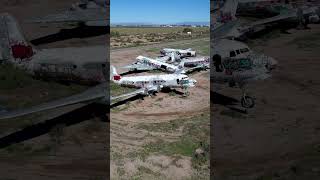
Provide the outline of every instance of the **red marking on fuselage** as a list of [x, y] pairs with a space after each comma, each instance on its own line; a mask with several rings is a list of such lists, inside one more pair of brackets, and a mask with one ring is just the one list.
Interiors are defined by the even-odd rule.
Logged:
[[114, 77], [114, 81], [115, 79], [117, 81], [121, 79], [121, 76], [119, 75], [114, 75], [113, 79]]
[[11, 46], [12, 54], [15, 59], [26, 59], [31, 58], [34, 54], [32, 46], [28, 45], [20, 44], [15, 44]]

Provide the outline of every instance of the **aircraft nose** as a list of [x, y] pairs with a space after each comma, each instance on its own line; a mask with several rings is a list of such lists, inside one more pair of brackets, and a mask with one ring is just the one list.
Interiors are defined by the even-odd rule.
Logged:
[[269, 71], [270, 71], [276, 68], [276, 67], [278, 63], [279, 62], [274, 59], [272, 57], [267, 64], [266, 67]]

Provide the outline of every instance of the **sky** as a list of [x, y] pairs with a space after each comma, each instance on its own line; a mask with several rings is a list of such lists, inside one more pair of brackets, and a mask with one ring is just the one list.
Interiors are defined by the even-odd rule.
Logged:
[[110, 0], [110, 18], [111, 24], [122, 23], [137, 23], [160, 24], [166, 24], [184, 22], [210, 22], [210, 0]]

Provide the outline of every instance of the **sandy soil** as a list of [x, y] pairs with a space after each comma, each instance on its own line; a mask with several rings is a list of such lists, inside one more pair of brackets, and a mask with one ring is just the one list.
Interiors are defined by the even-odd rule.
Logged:
[[[185, 179], [190, 177], [194, 173], [191, 164], [191, 158], [186, 156], [174, 157], [161, 154], [152, 154], [143, 159], [129, 155], [131, 154], [144, 152], [143, 146], [160, 138], [167, 142], [175, 142], [180, 136], [185, 136], [182, 132], [183, 127], [171, 132], [157, 132], [150, 130], [138, 128], [140, 124], [152, 124], [168, 122], [184, 117], [185, 118], [196, 116], [209, 110], [209, 72], [200, 72], [190, 76], [197, 80], [197, 87], [190, 89], [190, 96], [183, 98], [178, 94], [171, 96], [167, 93], [159, 93], [154, 97], [145, 97], [144, 100], [137, 100], [121, 106], [117, 111], [111, 111], [111, 121], [110, 125], [111, 131], [111, 178], [118, 179], [122, 177], [129, 176], [133, 177], [137, 176], [143, 179], [165, 178], [166, 179]], [[111, 50], [111, 64], [118, 67], [133, 63], [138, 55], [143, 55], [151, 57], [155, 57], [160, 54], [157, 52], [147, 52], [145, 47], [139, 47], [135, 48], [127, 48]], [[145, 168], [152, 172], [151, 174], [144, 172], [140, 168]], [[166, 45], [166, 43], [159, 45], [152, 45], [152, 47], [161, 47]], [[119, 69], [120, 73], [126, 71]]]
[[[18, 144], [0, 149], [0, 173], [1, 179], [91, 179], [106, 179], [107, 173], [107, 162], [106, 158], [107, 150], [107, 139], [108, 135], [106, 130], [107, 124], [99, 120], [92, 119], [80, 122], [63, 128], [63, 133], [61, 137], [61, 143], [57, 149], [51, 147], [53, 142], [51, 132], [28, 139]], [[29, 0], [18, 0], [12, 1], [6, 0], [0, 2], [0, 12], [7, 12], [13, 15], [17, 19], [21, 26], [27, 40], [30, 40], [54, 33], [56, 33], [62, 28], [70, 28], [62, 24], [43, 25], [37, 24], [31, 24], [24, 22], [30, 18], [56, 12], [59, 10], [67, 8], [78, 0]], [[42, 48], [76, 46], [85, 46], [106, 43], [106, 36], [83, 39], [73, 39], [40, 46]], [[3, 143], [5, 135], [20, 133], [24, 136], [22, 130], [28, 130], [20, 125], [9, 121], [2, 121], [0, 126], [2, 127], [0, 141]], [[41, 131], [39, 123], [46, 122], [49, 116], [56, 116], [67, 109], [59, 109], [35, 118], [28, 123], [31, 128], [35, 128], [33, 132]], [[32, 134], [30, 131], [27, 135]]]
[[[215, 101], [215, 97], [213, 97], [212, 106], [213, 142], [212, 157], [214, 169], [214, 176], [218, 179], [318, 179], [319, 175], [319, 163], [320, 151], [319, 146], [320, 140], [319, 121], [320, 79], [318, 75], [320, 69], [319, 56], [319, 45], [313, 45], [316, 40], [319, 44], [319, 38], [315, 38], [310, 41], [310, 36], [318, 37], [320, 32], [320, 25], [312, 25], [310, 30], [290, 30], [290, 34], [280, 34], [280, 37], [270, 39], [265, 42], [257, 40], [252, 48], [258, 51], [263, 52], [279, 61], [279, 66], [275, 71], [272, 78], [262, 82], [257, 82], [250, 85], [249, 93], [256, 97], [256, 107], [248, 112], [248, 114], [242, 114], [229, 109], [221, 103]], [[219, 90], [216, 85], [212, 83], [211, 87], [217, 92], [229, 97], [237, 98], [241, 95], [239, 90], [222, 87]], [[305, 46], [309, 48], [303, 48], [293, 41], [297, 38], [306, 38]]]

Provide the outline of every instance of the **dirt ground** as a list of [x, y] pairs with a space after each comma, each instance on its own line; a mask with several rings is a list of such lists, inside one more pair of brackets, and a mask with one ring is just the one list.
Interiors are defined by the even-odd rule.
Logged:
[[[108, 124], [98, 119], [94, 118], [85, 119], [83, 114], [76, 112], [71, 116], [60, 118], [54, 118], [65, 112], [71, 111], [78, 107], [74, 106], [66, 108], [60, 109], [25, 117], [22, 119], [13, 119], [0, 122], [1, 133], [0, 142], [1, 146], [0, 153], [0, 179], [87, 179], [106, 179], [107, 173], [107, 165], [106, 154], [108, 153], [107, 140], [108, 135], [106, 130]], [[56, 33], [62, 28], [71, 28], [67, 24], [61, 24], [43, 25], [26, 23], [25, 21], [31, 18], [59, 11], [68, 7], [78, 0], [43, 0], [17, 0], [13, 1], [5, 0], [0, 2], [0, 13], [8, 12], [13, 15], [19, 22], [27, 40], [30, 40], [54, 33]], [[10, 104], [25, 106], [24, 100], [32, 103], [31, 101], [43, 102], [49, 99], [62, 97], [78, 92], [86, 87], [59, 85], [54, 83], [29, 80], [30, 83], [37, 83], [24, 87], [19, 87], [11, 89], [10, 96], [6, 90], [1, 90], [1, 103], [5, 103], [7, 97], [17, 101]], [[84, 46], [102, 44], [106, 43], [106, 36], [100, 36], [98, 37], [83, 39], [74, 39], [38, 46], [38, 48], [48, 48], [74, 46]], [[90, 108], [81, 111], [91, 111], [99, 106], [95, 106]]]
[[[144, 100], [136, 100], [111, 109], [111, 120], [110, 124], [111, 132], [111, 175], [112, 179], [121, 179], [128, 176], [138, 179], [209, 179], [208, 163], [203, 171], [195, 170], [192, 164], [192, 157], [176, 151], [163, 152], [161, 146], [166, 146], [169, 143], [174, 144], [178, 144], [181, 139], [195, 134], [185, 134], [185, 129], [191, 124], [201, 130], [201, 124], [204, 124], [209, 131], [209, 103], [210, 98], [209, 89], [209, 71], [191, 74], [191, 78], [198, 80], [197, 87], [190, 89], [190, 96], [183, 98], [179, 94], [159, 93], [154, 97], [145, 97]], [[157, 45], [132, 48], [127, 48], [111, 50], [111, 64], [118, 68], [134, 62], [135, 58], [139, 55], [154, 57], [158, 56], [159, 52], [162, 47], [170, 47], [171, 43], [164, 43]], [[184, 44], [192, 47], [193, 41], [175, 42], [180, 45]], [[209, 47], [208, 38], [202, 41]], [[160, 146], [160, 147], [151, 148], [151, 153], [149, 146]], [[193, 120], [194, 117], [200, 117], [198, 121]], [[210, 138], [207, 130], [206, 139]], [[126, 71], [119, 69], [120, 73]], [[152, 47], [152, 51], [148, 50]]]
[[319, 167], [320, 151], [320, 133], [319, 129], [320, 125], [319, 119], [320, 79], [318, 75], [320, 68], [319, 57], [320, 29], [320, 25], [310, 25], [311, 29], [303, 30], [289, 30], [289, 34], [279, 33], [267, 39], [257, 39], [250, 43], [252, 48], [257, 51], [263, 52], [267, 55], [275, 58], [280, 64], [273, 73], [273, 77], [267, 80], [260, 82], [252, 83], [249, 88], [249, 93], [256, 98], [256, 106], [245, 114], [234, 111], [225, 106], [225, 101], [219, 99], [222, 95], [232, 98], [238, 99], [241, 93], [238, 89], [234, 89], [211, 84], [214, 94], [211, 104], [211, 112], [213, 128], [212, 164], [215, 179], [319, 179], [320, 172]]

